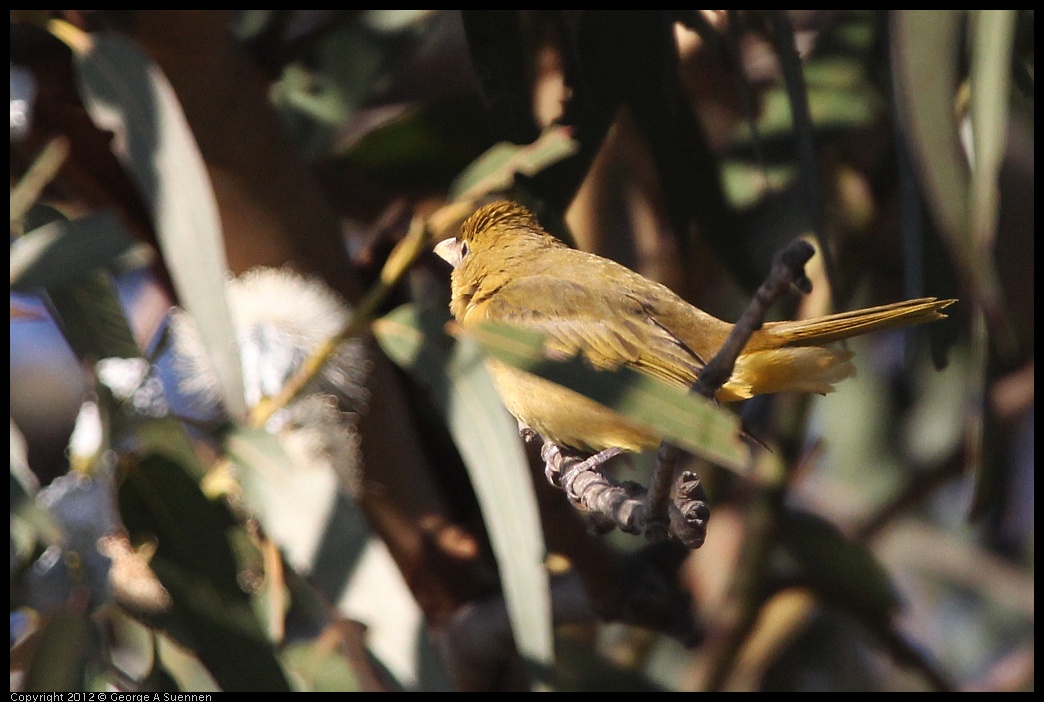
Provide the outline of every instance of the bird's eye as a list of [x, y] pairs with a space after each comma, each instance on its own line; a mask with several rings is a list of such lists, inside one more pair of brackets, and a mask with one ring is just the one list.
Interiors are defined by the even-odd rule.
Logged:
[[470, 249], [466, 241], [460, 240], [460, 256], [462, 260], [465, 257], [469, 254]]

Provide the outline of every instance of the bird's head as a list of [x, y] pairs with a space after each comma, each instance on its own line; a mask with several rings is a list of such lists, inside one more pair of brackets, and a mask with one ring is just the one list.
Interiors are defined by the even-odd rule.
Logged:
[[532, 213], [524, 207], [514, 202], [504, 200], [491, 203], [480, 208], [463, 222], [459, 236], [446, 239], [437, 244], [434, 249], [435, 253], [456, 268], [471, 252], [481, 252], [513, 240], [520, 236], [531, 236], [548, 237]]

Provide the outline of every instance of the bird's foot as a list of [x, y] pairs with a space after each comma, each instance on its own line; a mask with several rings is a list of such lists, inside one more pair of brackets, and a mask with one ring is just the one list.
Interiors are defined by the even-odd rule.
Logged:
[[671, 534], [689, 548], [694, 550], [700, 547], [705, 540], [710, 513], [707, 495], [697, 475], [690, 471], [684, 471], [678, 479], [671, 511]]
[[603, 533], [615, 526], [628, 533], [644, 533], [652, 541], [677, 540], [690, 549], [700, 548], [705, 539], [710, 512], [706, 494], [696, 474], [690, 471], [681, 472], [674, 484], [673, 496], [665, 507], [664, 517], [658, 518], [650, 508], [645, 487], [629, 482], [618, 484], [600, 469], [612, 457], [625, 453], [621, 448], [610, 447], [584, 459], [547, 440], [541, 447], [541, 456], [545, 463], [545, 475], [551, 484], [564, 490], [572, 502], [582, 511], [595, 531]]
[[566, 459], [561, 448], [556, 444], [549, 441], [545, 441], [541, 448], [540, 454], [545, 463], [545, 477], [552, 486], [557, 487], [561, 487], [561, 474]]
[[577, 478], [582, 474], [589, 471], [596, 471], [610, 459], [623, 453], [622, 449], [615, 447], [609, 447], [583, 460], [566, 465], [560, 478], [561, 486], [572, 500], [577, 501], [581, 498], [574, 489]]
[[622, 449], [615, 447], [610, 447], [584, 459], [571, 455], [559, 445], [546, 440], [541, 447], [541, 457], [545, 463], [545, 475], [549, 483], [556, 487], [565, 489], [570, 498], [576, 500], [578, 495], [571, 489], [578, 475], [588, 471], [596, 471], [605, 463], [612, 458], [623, 453]]

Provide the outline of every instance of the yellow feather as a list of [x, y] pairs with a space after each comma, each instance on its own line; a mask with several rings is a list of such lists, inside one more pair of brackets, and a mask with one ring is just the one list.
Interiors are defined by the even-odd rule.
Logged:
[[[543, 230], [530, 212], [519, 205], [504, 201], [482, 207], [464, 223], [457, 241], [441, 243], [435, 250], [453, 264], [451, 312], [464, 327], [487, 320], [506, 322], [544, 333], [552, 356], [571, 357], [579, 354], [595, 368], [629, 367], [680, 387], [691, 387], [705, 364], [720, 348], [733, 326], [693, 306], [667, 288], [609, 260], [569, 248]], [[827, 348], [823, 344], [874, 331], [944, 319], [941, 310], [955, 301], [925, 298], [805, 320], [769, 323], [754, 334], [736, 362], [734, 373], [717, 394], [719, 401], [737, 401], [759, 394], [789, 391], [825, 393], [854, 373], [850, 351]], [[615, 447], [634, 452], [655, 447], [662, 437], [580, 394], [492, 360], [489, 369], [508, 410], [545, 438], [565, 446], [592, 451]]]

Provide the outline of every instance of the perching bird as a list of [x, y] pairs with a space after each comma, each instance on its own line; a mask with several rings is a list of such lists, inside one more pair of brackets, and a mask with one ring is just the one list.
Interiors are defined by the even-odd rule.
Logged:
[[[459, 237], [444, 240], [435, 247], [436, 253], [452, 265], [450, 312], [464, 328], [485, 321], [503, 322], [544, 333], [549, 352], [567, 358], [579, 354], [596, 369], [611, 369], [626, 366], [685, 389], [691, 387], [706, 362], [714, 356], [733, 327], [683, 300], [668, 288], [610, 260], [569, 247], [545, 231], [526, 207], [502, 200], [480, 208], [463, 223]], [[812, 319], [769, 323], [756, 330], [736, 362], [732, 376], [715, 395], [720, 402], [738, 401], [759, 394], [788, 391], [830, 393], [835, 383], [855, 373], [850, 352], [821, 345], [878, 330], [945, 319], [940, 311], [955, 301], [923, 298]], [[633, 453], [657, 447], [663, 436], [578, 393], [493, 359], [487, 361], [495, 384], [508, 410], [522, 423], [558, 446], [593, 452], [614, 448]]]

